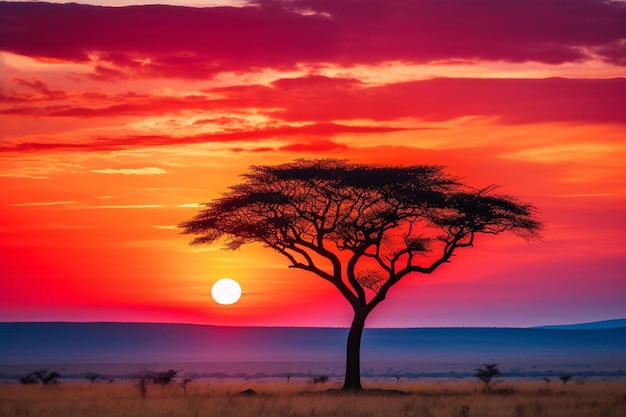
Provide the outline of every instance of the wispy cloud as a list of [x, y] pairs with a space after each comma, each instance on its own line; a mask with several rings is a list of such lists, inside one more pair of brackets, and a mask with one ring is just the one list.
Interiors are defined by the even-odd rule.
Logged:
[[[278, 137], [286, 140], [299, 141], [302, 136], [316, 137], [333, 136], [346, 133], [369, 134], [380, 134], [399, 131], [408, 129], [392, 127], [377, 127], [349, 126], [332, 123], [316, 123], [302, 126], [283, 125], [261, 128], [242, 129], [238, 131], [212, 134], [205, 134], [182, 137], [175, 137], [171, 135], [139, 135], [72, 143], [68, 142], [50, 142], [46, 143], [30, 142], [25, 142], [14, 145], [0, 146], [0, 152], [46, 152], [63, 150], [79, 152], [86, 151], [107, 151], [131, 149], [146, 147], [168, 146], [190, 144], [214, 143], [257, 142], [264, 140], [273, 140]], [[92, 170], [92, 172], [106, 174], [147, 175], [153, 175], [166, 173], [160, 168], [149, 167], [138, 169], [104, 169]]]
[[8, 172], [6, 173], [0, 173], [0, 177], [13, 178], [21, 178], [30, 179], [45, 180], [49, 179], [49, 177], [41, 175], [27, 174], [28, 173], [17, 172], [11, 173], [13, 172]]
[[611, 197], [616, 195], [612, 193], [577, 193], [575, 194], [561, 194], [557, 195], [557, 197], [566, 198], [596, 198]]
[[[538, 79], [516, 78], [440, 78], [391, 83], [372, 86], [351, 78], [333, 78], [321, 76], [305, 76], [297, 78], [279, 78], [269, 85], [239, 85], [208, 90], [200, 94], [181, 97], [169, 97], [132, 94], [105, 98], [91, 105], [80, 102], [41, 106], [35, 103], [27, 106], [9, 106], [0, 110], [0, 114], [26, 116], [74, 118], [164, 115], [188, 112], [203, 115], [207, 112], [239, 112], [241, 116], [256, 117], [260, 114], [270, 123], [245, 125], [245, 119], [224, 118], [198, 119], [186, 127], [187, 140], [206, 141], [227, 141], [281, 135], [309, 134], [330, 136], [345, 133], [384, 133], [402, 130], [397, 126], [368, 124], [363, 121], [392, 121], [404, 118], [432, 121], [444, 121], [470, 116], [494, 117], [504, 124], [520, 124], [532, 122], [565, 122], [626, 123], [621, 104], [626, 91], [626, 79], [572, 79], [558, 78]], [[24, 150], [45, 150], [59, 145], [54, 143], [22, 143]], [[343, 124], [338, 122], [359, 120], [360, 124]], [[211, 125], [215, 130], [206, 132], [205, 125]], [[150, 141], [150, 137], [138, 137], [137, 140]], [[192, 135], [197, 132], [207, 133], [203, 135]], [[103, 106], [102, 102], [115, 102]]]
[[[98, 205], [92, 205], [80, 203], [74, 200], [70, 200], [66, 201], [35, 202], [14, 203], [10, 204], [11, 207], [35, 207], [58, 206], [64, 206], [69, 209], [78, 210], [112, 209], [152, 209], [168, 207], [169, 206], [158, 204], [120, 204]], [[180, 205], [177, 207], [203, 207], [203, 205], [193, 203], [195, 204]], [[167, 228], [170, 226], [153, 226], [155, 227]]]
[[166, 206], [155, 204], [127, 204], [125, 205], [91, 205], [77, 206], [73, 208], [80, 209], [143, 209], [162, 208]]
[[77, 201], [53, 201], [49, 202], [34, 202], [16, 203], [10, 204], [10, 206], [15, 207], [26, 207], [47, 206], [58, 206], [56, 205], [65, 206], [77, 203], [75, 202]]
[[133, 168], [111, 169], [98, 169], [90, 170], [90, 172], [102, 174], [125, 175], [157, 175], [166, 174], [166, 171], [163, 169], [155, 167], [145, 167], [143, 168]]
[[180, 204], [176, 207], [183, 208], [198, 208], [205, 207], [205, 204], [201, 203], [188, 203], [184, 204]]
[[174, 230], [178, 229], [178, 226], [174, 225], [152, 225], [153, 228], [164, 230]]
[[521, 160], [539, 163], [550, 163], [577, 160], [588, 160], [599, 159], [615, 153], [623, 149], [622, 144], [594, 142], [588, 143], [575, 143], [559, 145], [549, 145], [522, 150], [501, 155], [500, 158]]

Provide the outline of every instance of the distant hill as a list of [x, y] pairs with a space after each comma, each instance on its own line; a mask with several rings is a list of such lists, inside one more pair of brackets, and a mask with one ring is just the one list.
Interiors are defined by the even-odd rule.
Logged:
[[561, 329], [565, 330], [576, 329], [606, 329], [615, 328], [626, 327], [626, 319], [615, 319], [611, 320], [607, 320], [585, 323], [572, 324], [562, 325], [549, 325], [533, 327], [540, 329]]
[[[219, 362], [234, 361], [343, 361], [348, 328], [238, 327], [180, 324], [129, 323], [0, 323], [0, 364], [61, 363]], [[586, 360], [585, 358], [616, 358], [626, 363], [626, 327], [614, 328], [569, 328], [565, 330], [552, 328], [451, 328], [365, 329], [362, 339], [362, 356], [365, 360], [448, 361], [462, 360], [479, 364], [485, 361], [505, 361], [513, 358], [534, 357], [549, 360]]]

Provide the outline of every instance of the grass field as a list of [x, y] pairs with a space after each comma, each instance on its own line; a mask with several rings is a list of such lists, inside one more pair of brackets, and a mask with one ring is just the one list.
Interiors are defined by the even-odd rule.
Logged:
[[[149, 385], [147, 398], [142, 400], [138, 388], [130, 382], [102, 383], [62, 383], [54, 386], [6, 384], [0, 386], [0, 416], [62, 417], [202, 417], [303, 416], [383, 417], [404, 416], [437, 417], [514, 417], [532, 416], [569, 417], [626, 417], [626, 382], [546, 383], [500, 382], [491, 394], [485, 393], [477, 382], [413, 382], [378, 384], [370, 383], [366, 386], [374, 391], [358, 394], [339, 393], [327, 390], [339, 387], [330, 383], [323, 386], [304, 383], [236, 382], [238, 383], [195, 381], [186, 386], [186, 395], [178, 383], [167, 386]], [[401, 390], [403, 394], [385, 393], [377, 389]], [[254, 390], [256, 395], [240, 395], [246, 389]]]

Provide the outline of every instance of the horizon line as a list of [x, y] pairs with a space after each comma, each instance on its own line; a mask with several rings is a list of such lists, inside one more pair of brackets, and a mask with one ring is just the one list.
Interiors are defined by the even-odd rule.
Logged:
[[[289, 328], [296, 329], [300, 328], [305, 329], [339, 329], [346, 330], [350, 328], [349, 326], [306, 326], [284, 325], [226, 325], [203, 323], [175, 322], [143, 321], [109, 321], [105, 320], [83, 321], [74, 321], [53, 320], [49, 321], [0, 321], [0, 324], [140, 324], [198, 326], [232, 328]], [[585, 322], [546, 324], [530, 326], [435, 326], [413, 327], [364, 327], [367, 329], [395, 329], [399, 330], [406, 329], [541, 329], [541, 328], [549, 330], [550, 327], [564, 327], [597, 324], [611, 322], [626, 321], [626, 317], [600, 320]], [[617, 328], [626, 326], [617, 326]]]

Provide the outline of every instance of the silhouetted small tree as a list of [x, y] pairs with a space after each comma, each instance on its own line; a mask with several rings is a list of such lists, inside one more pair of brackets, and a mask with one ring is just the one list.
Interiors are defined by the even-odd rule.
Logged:
[[329, 381], [329, 377], [324, 375], [322, 376], [314, 377], [312, 381], [314, 384], [318, 384], [319, 383], [324, 384]]
[[43, 385], [53, 384], [57, 384], [58, 382], [58, 378], [60, 378], [61, 374], [55, 371], [49, 372], [46, 370], [40, 370], [32, 373]]
[[560, 380], [565, 384], [572, 379], [572, 375], [562, 375], [564, 376], [560, 376], [559, 379]]
[[477, 368], [474, 376], [484, 383], [486, 391], [492, 391], [492, 386], [493, 378], [497, 376], [501, 375], [501, 371], [498, 369], [497, 364], [484, 364], [482, 368]]
[[36, 376], [32, 373], [29, 373], [29, 374], [22, 376], [19, 378], [19, 382], [24, 385], [30, 385], [39, 383], [39, 381]]
[[140, 368], [133, 374], [133, 378], [136, 380], [136, 384], [140, 391], [142, 398], [146, 398], [147, 394], [147, 386], [150, 381], [153, 380], [154, 372], [145, 368]]
[[186, 397], [187, 394], [186, 389], [188, 384], [194, 380], [190, 378], [184, 378], [180, 383], [182, 389]]
[[171, 383], [178, 373], [178, 371], [171, 369], [167, 371], [161, 372], [153, 374], [152, 379], [154, 383], [159, 384], [163, 387]]
[[97, 373], [93, 372], [87, 372], [84, 377], [88, 380], [93, 384], [101, 375]]

